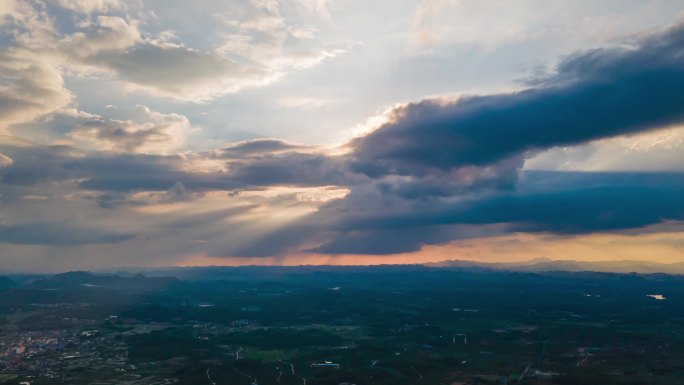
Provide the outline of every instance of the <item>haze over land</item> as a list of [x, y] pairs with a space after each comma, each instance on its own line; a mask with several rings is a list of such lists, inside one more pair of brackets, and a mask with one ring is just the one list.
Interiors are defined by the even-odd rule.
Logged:
[[170, 266], [273, 264], [416, 264], [455, 259], [482, 262], [517, 262], [539, 257], [587, 262], [621, 260], [684, 263], [684, 44], [683, 1], [500, 1], [438, 0], [385, 2], [306, 0], [212, 2], [89, 0], [7, 0], [0, 3], [0, 272], [53, 272]]

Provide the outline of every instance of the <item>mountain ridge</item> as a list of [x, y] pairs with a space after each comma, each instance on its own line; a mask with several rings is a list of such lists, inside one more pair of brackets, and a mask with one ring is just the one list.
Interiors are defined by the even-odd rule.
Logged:
[[449, 260], [427, 263], [423, 264], [426, 266], [440, 268], [479, 268], [495, 270], [503, 270], [527, 272], [541, 272], [556, 271], [579, 272], [585, 271], [590, 272], [623, 273], [656, 274], [656, 273], [675, 274], [680, 275], [684, 274], [684, 262], [666, 263], [638, 260], [617, 260], [595, 261], [581, 261], [568, 259], [562, 260], [552, 260], [548, 258], [537, 258], [526, 261], [514, 262], [483, 262], [467, 260]]

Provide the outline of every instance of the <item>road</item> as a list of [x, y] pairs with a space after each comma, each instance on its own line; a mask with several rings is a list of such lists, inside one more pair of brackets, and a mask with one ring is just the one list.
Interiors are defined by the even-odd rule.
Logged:
[[546, 350], [549, 340], [548, 339], [543, 342], [543, 346], [539, 356], [537, 360], [537, 364], [541, 365], [542, 360]]
[[281, 367], [276, 364], [276, 369], [278, 372], [277, 381], [280, 385], [281, 382], [282, 372], [280, 368]]
[[291, 368], [292, 375], [298, 377], [303, 383], [303, 385], [306, 385], [306, 380], [304, 377], [298, 376], [297, 376], [295, 372], [295, 368], [293, 364], [289, 362], [285, 361], [281, 361], [284, 363], [290, 366]]
[[290, 366], [291, 367], [291, 371], [293, 376], [296, 375], [294, 365], [292, 363], [285, 361], [281, 361], [284, 363]]
[[524, 378], [529, 370], [532, 364], [528, 364], [524, 371], [523, 371], [518, 379], [518, 383], [521, 383]]
[[589, 355], [585, 355], [583, 359], [578, 362], [577, 362], [576, 366], [579, 367], [585, 362], [589, 359]]
[[231, 364], [232, 369], [237, 373], [247, 378], [251, 379], [254, 384], [258, 383], [257, 382], [257, 378], [247, 373], [241, 371], [234, 367], [236, 366], [232, 365]]
[[213, 385], [217, 385], [216, 382], [213, 381], [210, 376], [210, 371], [209, 367], [206, 371], [206, 375], [209, 382]]
[[415, 366], [410, 366], [410, 367], [419, 377], [419, 381], [422, 380], [423, 376], [422, 374], [417, 371], [414, 367]]

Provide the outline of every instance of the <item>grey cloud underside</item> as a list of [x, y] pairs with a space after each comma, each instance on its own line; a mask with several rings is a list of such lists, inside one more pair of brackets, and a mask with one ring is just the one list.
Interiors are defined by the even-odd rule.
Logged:
[[[264, 236], [254, 243], [232, 251], [231, 256], [259, 257], [277, 255], [305, 243], [319, 243], [306, 251], [331, 254], [388, 254], [417, 251], [424, 245], [446, 243], [454, 240], [486, 237], [518, 232], [544, 233], [561, 235], [574, 235], [598, 232], [619, 232], [669, 221], [684, 221], [684, 174], [638, 173], [524, 172], [516, 189], [491, 193], [485, 196], [476, 195], [460, 200], [441, 199], [415, 200], [387, 194], [376, 185], [358, 186], [344, 199], [328, 203], [316, 213], [300, 219], [297, 223]], [[210, 256], [228, 256], [220, 250], [210, 250]]]
[[256, 139], [238, 143], [215, 151], [213, 155], [216, 158], [238, 158], [250, 156], [259, 156], [265, 153], [279, 153], [289, 151], [294, 151], [303, 150], [307, 148], [306, 146], [298, 145], [289, 143], [276, 139]]
[[308, 186], [335, 185], [348, 185], [362, 179], [347, 172], [343, 159], [316, 154], [300, 153], [291, 151], [278, 154], [264, 153], [250, 157], [223, 157], [228, 171], [197, 172], [186, 170], [194, 160], [214, 159], [214, 154], [197, 154], [192, 158], [176, 155], [164, 156], [158, 155], [86, 153], [69, 146], [19, 147], [7, 145], [0, 145], [4, 154], [16, 161], [0, 171], [4, 185], [15, 186], [31, 186], [44, 183], [76, 181], [81, 189], [108, 192], [166, 191], [180, 181], [188, 191], [228, 190], [255, 188], [264, 188], [277, 185]]
[[456, 202], [441, 201], [432, 203], [432, 207], [423, 207], [412, 215], [394, 216], [392, 212], [382, 213], [374, 218], [369, 216], [339, 224], [343, 230], [386, 228], [398, 228], [439, 224], [485, 224], [508, 223], [523, 230], [546, 231], [561, 233], [578, 233], [602, 230], [634, 228], [669, 220], [684, 220], [684, 201], [681, 197], [684, 192], [684, 173], [593, 173], [571, 172], [525, 172], [515, 191], [493, 194], [485, 198], [478, 197]]
[[75, 137], [90, 135], [93, 140], [103, 143], [116, 143], [116, 146], [126, 151], [133, 152], [148, 143], [161, 143], [170, 140], [170, 135], [164, 131], [164, 127], [152, 127], [145, 129], [132, 132], [127, 130], [123, 122], [88, 121], [71, 130], [71, 135]]
[[[56, 191], [81, 190], [82, 205], [87, 205], [88, 200], [95, 202], [99, 208], [117, 210], [123, 207], [186, 201], [210, 191], [259, 190], [274, 186], [304, 186], [350, 185], [363, 178], [347, 173], [343, 159], [308, 153], [299, 153], [291, 150], [297, 146], [272, 141], [265, 149], [263, 142], [248, 150], [250, 142], [231, 147], [232, 151], [241, 151], [242, 156], [224, 151], [217, 157], [215, 152], [194, 154], [188, 157], [179, 155], [164, 156], [156, 155], [101, 153], [84, 152], [70, 146], [0, 145], [2, 157], [0, 171], [0, 202], [7, 205], [26, 203], [26, 196], [37, 197], [44, 206], [54, 199], [62, 199]], [[66, 227], [63, 223], [35, 222], [0, 226], [0, 242], [17, 244], [72, 245], [116, 243], [134, 238], [132, 234]], [[157, 224], [155, 229], [180, 233], [202, 229], [215, 235], [227, 230], [222, 227], [227, 219], [244, 214], [258, 207], [253, 204], [238, 203], [238, 207], [197, 214], [190, 213], [167, 216], [164, 223]], [[194, 161], [218, 161], [226, 167], [226, 171], [197, 172], [188, 170]], [[135, 192], [156, 192], [152, 197], [136, 197]], [[104, 212], [105, 219], [111, 213]], [[144, 233], [134, 237], [145, 237]], [[17, 220], [22, 218], [7, 218]]]

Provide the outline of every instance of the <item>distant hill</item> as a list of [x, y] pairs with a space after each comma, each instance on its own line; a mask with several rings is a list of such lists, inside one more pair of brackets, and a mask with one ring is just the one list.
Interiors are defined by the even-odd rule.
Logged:
[[646, 261], [632, 260], [598, 261], [554, 260], [546, 258], [538, 258], [527, 261], [507, 263], [491, 263], [460, 260], [450, 260], [424, 264], [430, 267], [453, 268], [474, 268], [498, 270], [505, 270], [527, 272], [539, 272], [560, 271], [575, 272], [586, 271], [620, 273], [629, 273], [652, 274], [658, 273], [675, 274], [684, 274], [684, 263], [673, 263], [669, 264]]
[[[277, 280], [288, 279], [294, 276], [301, 276], [309, 274], [332, 272], [338, 273], [355, 272], [370, 272], [384, 270], [390, 267], [396, 271], [401, 270], [412, 271], [417, 269], [424, 270], [428, 267], [418, 264], [412, 265], [372, 265], [348, 266], [326, 265], [274, 266], [199, 266], [158, 268], [151, 270], [141, 270], [147, 277], [174, 277], [184, 281], [230, 280], [234, 281]], [[118, 273], [122, 275], [128, 274], [124, 271]]]
[[[509, 263], [495, 262], [490, 263], [465, 260], [447, 260], [433, 263], [389, 265], [356, 265], [346, 266], [324, 265], [280, 266], [241, 266], [171, 267], [146, 270], [136, 270], [143, 272], [149, 279], [153, 277], [173, 277], [185, 281], [223, 280], [240, 281], [268, 280], [275, 281], [316, 274], [322, 275], [330, 273], [374, 273], [391, 272], [395, 273], [423, 271], [438, 268], [474, 271], [527, 272], [532, 273], [555, 272], [587, 272], [629, 274], [629, 273], [652, 274], [684, 275], [684, 263], [677, 263], [669, 264], [646, 261], [623, 260], [590, 262], [570, 260], [553, 260], [546, 258], [538, 258], [526, 261]], [[130, 272], [122, 271], [117, 275], [134, 277]], [[74, 272], [66, 274], [84, 274]]]
[[142, 274], [138, 274], [128, 277], [122, 277], [118, 275], [97, 275], [89, 272], [81, 271], [75, 271], [58, 274], [31, 282], [29, 286], [37, 288], [105, 288], [120, 289], [143, 290], [151, 290], [168, 287], [181, 282], [177, 278], [169, 277], [148, 277]]
[[7, 277], [0, 276], [0, 290], [6, 289], [9, 288], [16, 286], [16, 284], [14, 281]]

